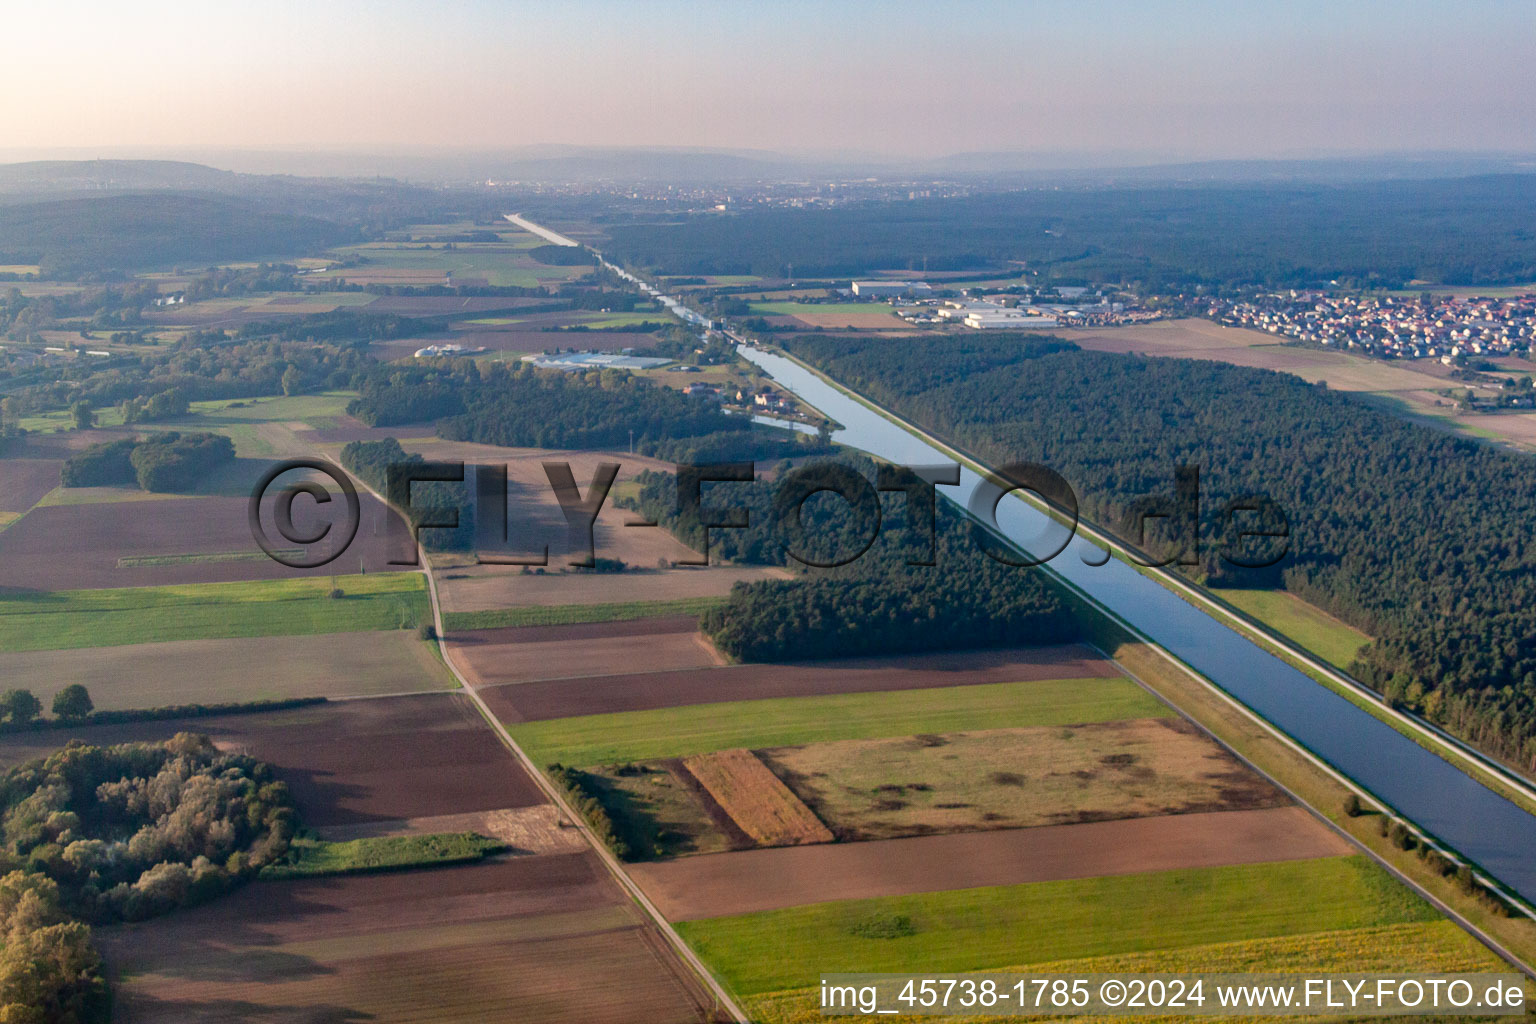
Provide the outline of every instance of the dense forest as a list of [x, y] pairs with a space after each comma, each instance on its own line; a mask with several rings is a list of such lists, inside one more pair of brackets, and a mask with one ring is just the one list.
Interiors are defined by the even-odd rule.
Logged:
[[125, 439], [92, 446], [66, 459], [61, 469], [61, 484], [66, 487], [137, 485], [142, 490], [153, 492], [181, 492], [193, 490], [207, 479], [208, 474], [235, 459], [234, 443], [225, 435], [210, 433], [183, 435], [170, 430], [141, 440]]
[[1280, 287], [1340, 283], [1367, 286], [1401, 285], [1413, 279], [1446, 284], [1524, 282], [1536, 279], [1536, 236], [1529, 228], [1536, 205], [1536, 175], [1491, 175], [1448, 180], [1376, 182], [1338, 185], [1210, 186], [1035, 189], [968, 197], [863, 203], [830, 210], [766, 209], [725, 216], [710, 214], [664, 223], [614, 225], [605, 249], [610, 257], [650, 272], [673, 275], [733, 274], [844, 278], [886, 268], [937, 271], [1024, 265], [1061, 283], [1128, 283], [1150, 290], [1246, 284]]
[[[468, 550], [473, 548], [476, 526], [472, 471], [466, 467], [463, 481], [407, 481], [407, 473], [427, 464], [420, 454], [405, 452], [396, 438], [386, 438], [378, 441], [356, 441], [345, 444], [340, 453], [341, 465], [361, 479], [398, 509], [410, 509], [409, 523], [413, 527], [449, 518], [449, 512], [457, 516], [457, 527], [435, 527], [424, 529], [418, 535], [422, 545], [432, 550]], [[395, 488], [390, 486], [390, 469], [394, 465], [405, 471], [398, 475]]]
[[223, 261], [316, 251], [359, 239], [357, 229], [313, 217], [277, 212], [243, 200], [209, 195], [155, 193], [0, 204], [0, 264], [37, 264], [45, 277], [64, 278], [188, 264], [200, 266]]
[[[1196, 573], [1215, 585], [1282, 586], [1375, 636], [1352, 669], [1364, 682], [1474, 743], [1529, 770], [1536, 767], [1536, 550], [1528, 528], [1536, 519], [1536, 460], [1430, 430], [1286, 374], [1203, 361], [1159, 359], [1072, 350], [1071, 346], [1009, 337], [914, 337], [897, 346], [875, 340], [802, 336], [788, 342], [788, 349], [989, 462], [1033, 461], [1061, 473], [1074, 487], [1084, 515], [1136, 538], [1122, 516], [1148, 495], [1172, 496], [1176, 465], [1199, 466], [1204, 535]], [[1259, 493], [1276, 501], [1290, 521], [1289, 551], [1284, 560], [1267, 569], [1247, 570], [1226, 560], [1240, 525], [1222, 514], [1229, 500]]]
[[0, 775], [0, 873], [0, 1017], [6, 1020], [91, 1024], [109, 1019], [110, 999], [86, 921], [139, 920], [210, 899], [251, 876], [284, 853], [294, 832], [293, 807], [285, 785], [274, 780], [269, 767], [246, 756], [220, 753], [206, 736], [182, 733], [165, 742], [98, 747], [75, 741], [45, 758], [19, 765]]
[[[882, 502], [874, 484], [923, 489], [910, 473], [884, 481], [872, 460], [849, 454], [775, 469], [768, 480], [708, 485], [707, 506], [738, 506], [746, 510], [746, 527], [710, 531], [711, 557], [749, 563], [784, 565], [799, 570], [798, 578], [735, 585], [726, 603], [703, 616], [703, 627], [723, 652], [747, 661], [778, 661], [888, 654], [941, 649], [1036, 645], [1069, 642], [1083, 635], [1067, 600], [1040, 570], [1004, 566], [975, 546], [964, 514], [940, 501], [909, 516], [906, 490], [890, 490]], [[698, 516], [679, 513], [677, 482], [672, 473], [646, 473], [637, 506], [695, 548], [703, 548]], [[834, 484], [874, 499], [882, 508], [878, 522], [840, 497], [813, 488]]]

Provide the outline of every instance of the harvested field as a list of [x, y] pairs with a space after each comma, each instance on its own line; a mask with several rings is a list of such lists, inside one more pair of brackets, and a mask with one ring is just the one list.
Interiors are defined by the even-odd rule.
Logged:
[[471, 315], [514, 310], [518, 311], [533, 310], [555, 303], [560, 300], [531, 297], [409, 296], [379, 296], [367, 306], [370, 313], [392, 313], [406, 315], [439, 316], [458, 314]]
[[1067, 727], [1035, 727], [851, 741], [760, 751], [764, 761], [841, 839], [864, 840], [947, 832], [1013, 828], [1137, 817], [1271, 807], [1287, 803], [1286, 797], [1181, 718], [1102, 721]]
[[814, 307], [810, 307], [805, 311], [795, 312], [792, 318], [807, 326], [828, 329], [880, 330], [917, 330], [917, 325], [907, 323], [889, 312], [814, 312]]
[[50, 491], [59, 485], [61, 460], [22, 458], [0, 458], [0, 512], [23, 513], [28, 511]]
[[[361, 523], [351, 547], [338, 560], [317, 569], [292, 569], [269, 559], [118, 567], [121, 558], [185, 554], [243, 552], [260, 553], [247, 520], [247, 499], [234, 497], [178, 498], [38, 507], [0, 533], [0, 589], [49, 590], [132, 587], [201, 582], [276, 579], [344, 573], [393, 571], [403, 567], [389, 566], [385, 507], [366, 492], [359, 492]], [[307, 498], [294, 502], [294, 524], [300, 532], [315, 533], [320, 523], [315, 504]]]
[[53, 730], [0, 737], [0, 761], [7, 765], [48, 753], [76, 737], [100, 745], [143, 740], [161, 740], [185, 730], [209, 735], [222, 749], [239, 750], [266, 761], [291, 788], [304, 824], [316, 827], [354, 825], [540, 805], [545, 802], [541, 793], [465, 697], [450, 692], [325, 703], [283, 711]]
[[[629, 761], [648, 761], [739, 747], [754, 749], [877, 737], [909, 737], [928, 729], [946, 732], [1047, 725], [1058, 726], [1170, 715], [1171, 711], [1128, 679], [1069, 679], [887, 692], [840, 694], [731, 703], [713, 703], [629, 713], [596, 715], [511, 725], [511, 732], [538, 763], [558, 762], [579, 766]], [[500, 688], [503, 693], [520, 690], [520, 686]], [[677, 674], [684, 678], [710, 670]]]
[[1113, 663], [1082, 646], [954, 652], [885, 658], [863, 658], [784, 665], [743, 665], [711, 670], [621, 675], [486, 689], [482, 694], [499, 718], [510, 723], [719, 703], [824, 695], [898, 691], [1063, 679], [1123, 679]]
[[725, 660], [698, 630], [697, 617], [677, 616], [666, 618], [559, 626], [510, 628], [451, 634], [454, 657], [472, 684], [493, 685], [556, 678], [608, 675], [615, 665], [652, 672], [723, 666]]
[[1207, 320], [1191, 318], [1071, 334], [1071, 339], [1083, 349], [1182, 358], [1206, 359], [1291, 373], [1312, 382], [1326, 380], [1330, 388], [1347, 391], [1401, 391], [1445, 386], [1443, 381], [1431, 373], [1392, 362], [1302, 346], [1283, 344], [1284, 336], [1246, 328], [1228, 327]]
[[72, 682], [87, 686], [97, 709], [108, 710], [285, 699], [294, 697], [371, 695], [446, 689], [454, 683], [429, 646], [407, 631], [388, 631], [176, 641], [0, 654], [0, 671], [9, 687], [28, 688], [48, 706], [55, 692]]
[[832, 842], [833, 835], [798, 797], [793, 793], [750, 750], [735, 749], [684, 758], [681, 764], [739, 828], [761, 846], [792, 846]]
[[740, 851], [632, 865], [630, 873], [669, 920], [692, 920], [735, 915], [831, 901], [1199, 867], [1297, 860], [1350, 854], [1353, 848], [1297, 806], [1053, 826], [984, 833], [963, 833], [847, 844]]
[[[215, 902], [159, 920], [101, 930], [97, 935], [118, 982], [114, 1019], [127, 1022], [334, 1021], [512, 1021], [553, 1024], [577, 1020], [599, 1024], [695, 1022], [706, 1020], [705, 999], [589, 853], [508, 860], [432, 871], [252, 884]], [[595, 965], [601, 965], [601, 984], [593, 984]]]

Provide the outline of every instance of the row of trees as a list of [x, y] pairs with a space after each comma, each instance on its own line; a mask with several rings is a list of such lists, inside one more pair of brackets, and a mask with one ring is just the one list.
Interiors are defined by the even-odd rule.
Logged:
[[[23, 688], [13, 688], [0, 693], [0, 727], [23, 728], [31, 725], [38, 721], [42, 713], [42, 702], [30, 690]], [[75, 723], [87, 720], [94, 710], [94, 704], [86, 687], [79, 684], [70, 684], [58, 690], [51, 703], [52, 714], [62, 723]]]
[[[1177, 465], [1199, 467], [1201, 545], [1187, 571], [1216, 585], [1282, 586], [1376, 637], [1351, 668], [1366, 683], [1494, 754], [1536, 769], [1536, 544], [1529, 531], [1536, 518], [1536, 461], [1416, 425], [1290, 375], [1202, 361], [1145, 358], [1072, 350], [1072, 346], [1004, 337], [918, 337], [897, 346], [805, 336], [790, 340], [790, 350], [993, 464], [1039, 462], [1067, 477], [1086, 515], [1136, 541], [1140, 524], [1121, 519], [1147, 495], [1171, 496]], [[1269, 569], [1244, 570], [1223, 558], [1250, 524], [1221, 514], [1228, 501], [1260, 493], [1273, 500], [1289, 521], [1288, 555]]]
[[210, 433], [184, 435], [169, 430], [142, 440], [126, 439], [91, 446], [66, 460], [61, 469], [61, 484], [66, 487], [107, 486], [136, 484], [146, 492], [175, 492], [195, 489], [213, 471], [235, 459], [234, 443], [225, 435]]

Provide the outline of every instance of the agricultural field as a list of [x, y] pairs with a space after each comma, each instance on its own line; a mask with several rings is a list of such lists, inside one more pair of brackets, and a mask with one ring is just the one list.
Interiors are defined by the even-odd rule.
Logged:
[[198, 703], [231, 703], [321, 696], [332, 697], [377, 695], [451, 688], [455, 684], [428, 642], [419, 641], [412, 630], [392, 630], [167, 641], [0, 653], [0, 670], [9, 686], [29, 689], [48, 706], [57, 691], [74, 682], [87, 687], [98, 710], [149, 708]]
[[663, 528], [627, 526], [638, 514], [616, 507], [611, 496], [600, 511], [593, 529], [593, 552], [596, 557], [623, 561], [632, 571], [596, 573], [567, 567], [576, 553], [570, 544], [568, 528], [543, 466], [545, 462], [566, 462], [584, 493], [600, 462], [615, 462], [620, 466], [616, 487], [634, 479], [642, 470], [670, 470], [668, 464], [632, 454], [512, 448], [428, 439], [402, 441], [406, 449], [432, 459], [492, 462], [507, 466], [510, 495], [508, 505], [508, 552], [514, 557], [538, 557], [548, 548], [548, 566], [525, 569], [514, 565], [474, 565], [471, 559], [449, 555], [434, 556], [444, 610], [448, 614], [494, 610], [529, 605], [611, 604], [724, 597], [736, 581], [786, 577], [782, 569], [759, 566], [678, 566], [698, 555]]
[[982, 829], [1003, 829], [1148, 816], [1279, 806], [1288, 800], [1181, 718], [1157, 718], [1092, 722], [1068, 727], [1030, 727], [837, 742], [759, 751], [765, 761], [840, 838], [864, 840]]
[[758, 846], [790, 846], [832, 842], [834, 835], [801, 800], [750, 750], [734, 749], [681, 758], [682, 767], [731, 821]]
[[752, 313], [759, 315], [791, 318], [805, 326], [827, 329], [884, 330], [914, 330], [915, 326], [907, 323], [896, 316], [892, 308], [883, 304], [826, 302], [813, 304], [789, 301], [759, 301], [751, 303]]
[[1359, 652], [1372, 638], [1308, 604], [1295, 596], [1282, 591], [1262, 590], [1222, 589], [1215, 591], [1216, 596], [1339, 668], [1347, 669]]
[[1081, 647], [1052, 647], [1035, 649], [978, 651], [799, 663], [792, 666], [753, 664], [679, 672], [641, 673], [568, 680], [537, 681], [482, 689], [481, 695], [498, 715], [507, 722], [534, 722], [577, 715], [590, 716], [741, 702], [743, 711], [760, 710], [754, 702], [775, 698], [865, 694], [1057, 680], [1112, 680], [1115, 685], [1103, 690], [1091, 684], [1063, 684], [1062, 692], [1072, 704], [1101, 693], [1111, 705], [1123, 698], [1126, 711], [1152, 715], [1162, 706], [1149, 698], [1138, 699], [1111, 663]]
[[1201, 813], [984, 832], [962, 832], [869, 842], [767, 848], [633, 864], [630, 873], [671, 920], [702, 920], [826, 902], [1162, 871], [1333, 857], [1352, 853], [1354, 849], [1297, 806], [1257, 810]]
[[726, 661], [699, 632], [697, 616], [683, 616], [561, 626], [506, 628], [449, 634], [460, 666], [473, 685], [495, 685], [548, 679], [556, 672], [560, 678], [610, 675], [615, 665], [642, 672], [668, 671], [721, 666]]
[[[1043, 725], [1062, 726], [1087, 722], [1172, 715], [1170, 711], [1128, 679], [1089, 678], [1048, 680], [888, 692], [855, 693], [710, 704], [509, 724], [512, 734], [539, 765], [554, 762], [577, 766], [654, 760], [742, 747], [754, 749], [871, 738]], [[708, 669], [676, 675], [702, 676]], [[530, 684], [500, 688], [515, 692]]]
[[430, 286], [444, 283], [449, 273], [454, 284], [500, 287], [534, 287], [547, 284], [560, 284], [589, 272], [590, 266], [550, 266], [537, 262], [525, 252], [534, 246], [508, 243], [456, 243], [453, 250], [444, 249], [443, 244], [383, 242], [334, 250], [333, 256], [345, 262], [357, 261], [357, 265], [332, 267], [324, 271], [306, 275], [306, 282], [321, 284], [344, 281], [350, 284]]
[[[423, 577], [415, 572], [241, 582], [48, 592], [22, 590], [0, 594], [0, 651], [15, 652], [101, 647], [168, 641], [409, 629], [427, 618], [427, 596]], [[333, 588], [341, 591], [341, 597], [331, 597]]]
[[[999, 970], [1070, 975], [1109, 973], [1286, 972], [1345, 971], [1391, 973], [1408, 969], [1450, 973], [1506, 970], [1506, 966], [1452, 922], [1436, 920], [1231, 941], [1142, 952], [1010, 965]], [[766, 1024], [813, 1024], [824, 1019], [819, 1008], [817, 988], [805, 988], [747, 997], [754, 1020]], [[951, 1024], [993, 1024], [998, 1017], [953, 1016], [942, 1018]]]
[[[470, 1024], [498, 1018], [546, 1024], [580, 1020], [594, 1024], [624, 1024], [639, 1019], [656, 1024], [701, 1024], [706, 1018], [706, 999], [590, 854], [525, 857], [422, 872], [257, 882], [213, 903], [159, 920], [104, 929], [97, 934], [117, 979], [116, 1019], [133, 1024], [163, 1022], [212, 1024], [236, 1019], [285, 1020], [429, 1020]], [[605, 982], [593, 985], [593, 969], [600, 963]]]
[[[360, 525], [347, 552], [325, 566], [312, 569], [294, 569], [263, 556], [248, 524], [248, 495], [145, 497], [145, 492], [118, 488], [80, 488], [51, 492], [40, 505], [0, 532], [0, 588], [30, 590], [143, 587], [170, 584], [294, 578], [363, 572], [388, 574], [403, 567], [392, 565], [388, 517], [394, 515], [366, 491], [360, 492]], [[305, 499], [293, 503], [296, 529], [313, 534], [325, 520], [315, 502]], [[271, 531], [270, 506], [272, 498], [263, 507], [264, 520]], [[253, 469], [237, 459], [231, 473]], [[329, 537], [317, 543], [329, 554]]]
[[752, 997], [813, 986], [823, 971], [854, 970], [877, 972], [982, 970], [1099, 956], [1119, 956], [1224, 943], [1432, 922], [1439, 914], [1363, 857], [1347, 856], [1050, 881], [817, 904], [781, 910], [679, 923], [679, 930], [741, 997]]

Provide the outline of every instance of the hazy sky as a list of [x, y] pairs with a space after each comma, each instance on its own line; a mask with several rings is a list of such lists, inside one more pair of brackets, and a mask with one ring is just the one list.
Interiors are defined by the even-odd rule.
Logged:
[[1216, 2], [727, 2], [489, 2], [485, 0], [213, 3], [41, 0], [8, 5], [0, 54], [0, 150], [81, 146], [100, 156], [145, 146], [357, 148], [420, 146], [488, 149], [540, 144], [697, 146], [927, 156], [966, 151], [1135, 152], [1182, 158], [1437, 149], [1528, 151], [1536, 148], [1536, 1], [1458, 3], [1235, 0]]

